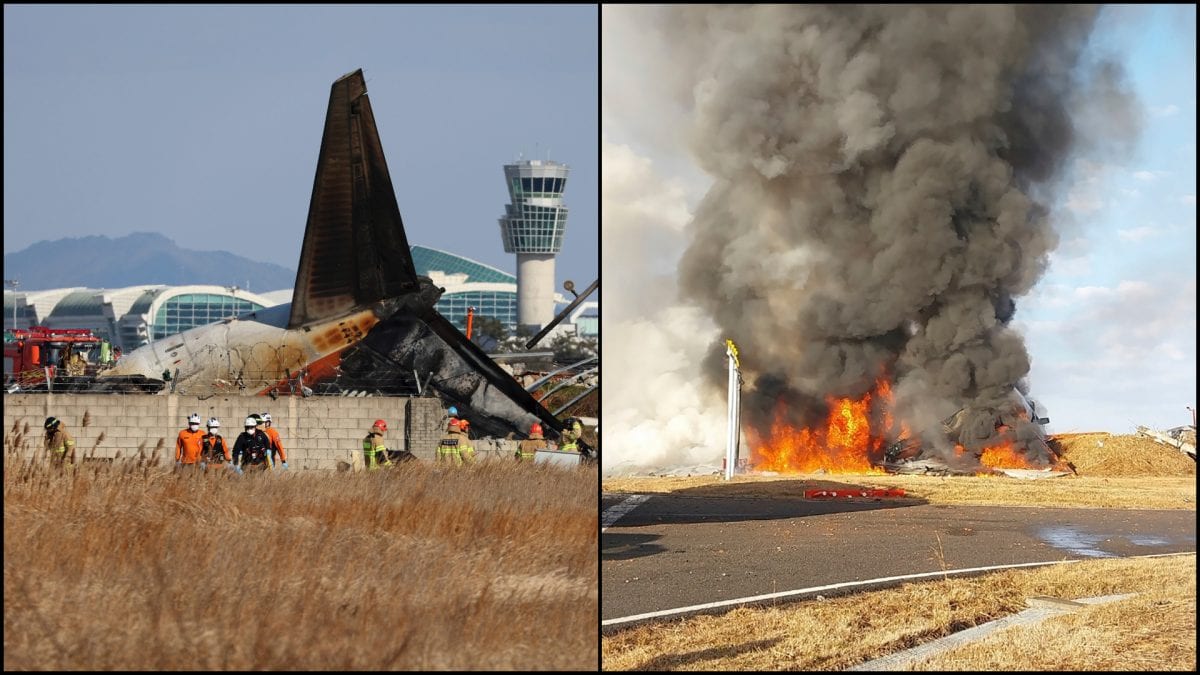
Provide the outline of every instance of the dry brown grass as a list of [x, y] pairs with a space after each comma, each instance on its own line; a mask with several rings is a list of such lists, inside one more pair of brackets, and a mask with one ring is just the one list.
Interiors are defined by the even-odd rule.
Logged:
[[1161, 558], [1092, 561], [1025, 570], [1004, 571], [977, 578], [958, 578], [911, 584], [889, 590], [761, 608], [740, 608], [719, 616], [702, 616], [633, 628], [602, 639], [603, 670], [838, 670], [1024, 610], [1027, 598], [1040, 595], [1068, 599], [1137, 592], [1134, 598], [1084, 609], [1031, 626], [1011, 628], [928, 660], [915, 669], [940, 670], [1194, 670], [1196, 665], [1196, 564], [1194, 555]]
[[792, 476], [744, 475], [727, 482], [720, 476], [608, 478], [602, 482], [606, 492], [647, 493], [685, 492], [694, 495], [782, 498], [802, 498], [805, 490], [818, 488], [901, 487], [908, 498], [935, 504], [1155, 509], [1196, 509], [1195, 461], [1178, 451], [1140, 436], [1118, 436], [1102, 433], [1065, 435], [1054, 438], [1064, 458], [1075, 467], [1077, 475], [1030, 480], [998, 476], [831, 475], [809, 474]]
[[395, 471], [369, 474], [297, 473], [266, 476], [179, 476], [132, 462], [59, 474], [9, 461], [4, 472], [4, 666], [6, 670], [156, 669], [287, 670], [440, 669], [595, 670], [598, 659], [598, 511], [595, 469], [564, 470], [499, 461], [451, 471], [417, 462]]
[[1196, 482], [1194, 478], [1180, 477], [1137, 478], [1072, 476], [1031, 480], [1003, 477], [969, 477], [824, 475], [805, 474], [785, 478], [766, 476], [737, 476], [728, 483], [718, 476], [605, 479], [603, 483], [603, 491], [618, 493], [683, 493], [693, 496], [755, 497], [773, 499], [803, 499], [804, 490], [822, 488], [870, 488], [899, 487], [905, 490], [905, 499], [887, 498], [889, 502], [903, 503], [906, 499], [935, 504], [1152, 509], [1196, 509]]

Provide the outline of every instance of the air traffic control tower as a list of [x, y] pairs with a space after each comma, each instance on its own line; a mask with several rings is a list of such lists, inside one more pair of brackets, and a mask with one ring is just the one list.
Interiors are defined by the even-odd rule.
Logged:
[[569, 169], [568, 165], [546, 160], [523, 160], [503, 166], [511, 201], [505, 208], [506, 214], [499, 219], [505, 252], [517, 254], [517, 325], [538, 331], [554, 318], [555, 273], [555, 256], [561, 249], [568, 209], [563, 204], [562, 195]]

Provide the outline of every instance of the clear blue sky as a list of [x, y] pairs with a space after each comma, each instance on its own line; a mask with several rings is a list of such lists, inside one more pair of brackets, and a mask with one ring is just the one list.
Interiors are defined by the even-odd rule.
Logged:
[[598, 273], [598, 11], [595, 5], [559, 6], [58, 6], [4, 5], [4, 253], [17, 252], [38, 241], [92, 235], [120, 236], [139, 231], [158, 232], [188, 249], [229, 251], [261, 261], [297, 267], [330, 87], [343, 74], [363, 68], [409, 243], [445, 249], [515, 273], [515, 257], [503, 252], [497, 221], [508, 199], [501, 165], [522, 156], [560, 161], [572, 167], [564, 197], [570, 212], [556, 276], [586, 287]]

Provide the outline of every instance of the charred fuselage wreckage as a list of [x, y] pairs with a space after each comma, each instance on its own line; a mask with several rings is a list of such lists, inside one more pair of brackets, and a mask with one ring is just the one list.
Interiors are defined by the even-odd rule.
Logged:
[[[269, 395], [302, 395], [355, 392], [389, 395], [435, 395], [456, 406], [481, 434], [525, 438], [533, 422], [540, 422], [552, 438], [564, 425], [434, 308], [443, 291], [427, 277], [417, 276], [361, 69], [337, 79], [332, 86], [301, 255], [292, 301], [157, 340], [126, 355], [86, 387], [92, 391], [144, 391], [151, 387], [192, 395], [243, 391]], [[592, 449], [581, 443], [585, 455]]]
[[[700, 307], [718, 329], [703, 369], [713, 390], [724, 389], [727, 378], [724, 339], [732, 339], [742, 351], [742, 421], [756, 465], [783, 471], [856, 465], [865, 470], [916, 458], [968, 470], [1009, 449], [1035, 467], [1052, 464], [1033, 412], [1020, 413], [1032, 360], [1014, 324], [1015, 300], [1034, 289], [1058, 240], [1052, 208], [1080, 149], [1123, 141], [1137, 132], [1137, 111], [1116, 64], [1084, 55], [1099, 8], [1079, 5], [753, 5], [654, 9], [672, 70], [683, 78], [676, 92], [691, 99], [690, 147], [696, 163], [712, 177], [712, 186], [692, 214], [688, 246], [679, 263], [680, 296]], [[807, 447], [824, 458], [809, 465]]]

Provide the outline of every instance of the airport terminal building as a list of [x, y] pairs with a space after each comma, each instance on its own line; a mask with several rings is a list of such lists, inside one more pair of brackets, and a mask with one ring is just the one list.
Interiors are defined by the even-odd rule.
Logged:
[[[255, 294], [240, 288], [211, 285], [167, 286], [163, 285], [145, 285], [113, 289], [70, 288], [20, 292], [4, 291], [4, 329], [42, 325], [53, 328], [86, 328], [127, 353], [150, 342], [199, 326], [291, 301], [292, 288]], [[428, 276], [445, 290], [436, 309], [459, 329], [465, 328], [468, 307], [475, 307], [475, 317], [491, 317], [500, 320], [513, 335], [518, 324], [516, 277], [485, 264], [441, 250], [414, 245], [411, 249], [417, 273]], [[594, 336], [599, 329], [595, 302], [584, 303], [563, 323], [574, 323], [581, 335]], [[561, 306], [567, 300], [558, 294], [555, 299]]]
[[40, 325], [55, 328], [89, 329], [98, 336], [127, 352], [159, 339], [239, 314], [290, 301], [291, 290], [260, 295], [237, 288], [207, 285], [168, 286], [164, 285], [146, 285], [114, 289], [70, 288], [5, 294], [5, 329], [15, 326], [19, 328]]

